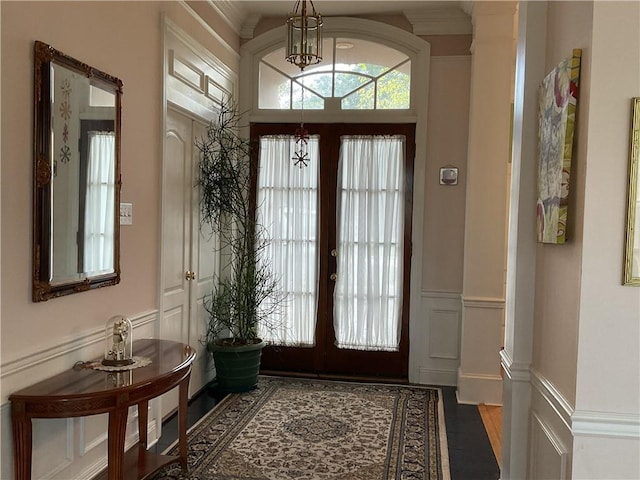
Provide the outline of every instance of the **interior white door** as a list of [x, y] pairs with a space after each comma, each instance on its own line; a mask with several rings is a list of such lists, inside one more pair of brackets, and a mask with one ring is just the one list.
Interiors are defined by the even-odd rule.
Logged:
[[[203, 308], [204, 297], [211, 292], [213, 275], [218, 269], [216, 240], [206, 228], [200, 228], [199, 213], [199, 197], [196, 185], [199, 152], [194, 142], [205, 134], [206, 129], [203, 123], [175, 110], [167, 109], [163, 174], [162, 243], [162, 313], [160, 323], [160, 338], [186, 343], [196, 350], [197, 356], [193, 366], [190, 384], [190, 395], [201, 389], [214, 376], [206, 350], [200, 341], [205, 332], [205, 312]], [[177, 408], [177, 392], [170, 392], [162, 398], [162, 412], [163, 418]]]
[[191, 192], [192, 124], [192, 119], [168, 109], [166, 122], [164, 164], [163, 170], [162, 246], [163, 267], [162, 278], [163, 309], [160, 327], [160, 336], [164, 339], [188, 343], [190, 267], [191, 205]]

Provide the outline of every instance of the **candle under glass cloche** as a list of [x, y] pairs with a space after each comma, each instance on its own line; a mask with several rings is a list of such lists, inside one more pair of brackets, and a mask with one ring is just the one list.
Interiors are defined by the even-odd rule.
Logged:
[[129, 319], [120, 315], [109, 318], [106, 324], [105, 333], [105, 349], [104, 358], [101, 363], [106, 366], [111, 366], [120, 367], [130, 365], [134, 363], [132, 351], [132, 325]]

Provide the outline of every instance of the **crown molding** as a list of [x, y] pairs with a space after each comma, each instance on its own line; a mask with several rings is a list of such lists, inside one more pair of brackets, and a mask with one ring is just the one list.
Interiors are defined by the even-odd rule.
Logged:
[[403, 13], [412, 26], [414, 35], [449, 35], [472, 34], [473, 30], [471, 19], [469, 15], [462, 10], [460, 6], [456, 4], [455, 6], [440, 6], [428, 8], [404, 10]]
[[255, 28], [259, 22], [262, 18], [262, 15], [257, 13], [246, 16], [239, 33], [241, 38], [246, 39], [252, 39], [254, 36], [254, 32]]
[[253, 38], [255, 28], [263, 16], [258, 13], [250, 13], [241, 2], [228, 0], [208, 0], [208, 3], [233, 30], [243, 39], [249, 39]]

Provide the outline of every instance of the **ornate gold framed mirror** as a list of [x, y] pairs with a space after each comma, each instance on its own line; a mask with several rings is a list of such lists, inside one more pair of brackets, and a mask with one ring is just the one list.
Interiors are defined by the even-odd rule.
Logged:
[[639, 172], [640, 166], [640, 97], [634, 97], [632, 101], [629, 174], [627, 217], [624, 270], [624, 277], [623, 284], [630, 285], [640, 286], [640, 176]]
[[33, 183], [33, 276], [32, 297], [35, 302], [96, 288], [117, 284], [120, 280], [119, 249], [120, 245], [119, 234], [121, 111], [122, 83], [119, 79], [79, 61], [42, 42], [36, 41], [34, 47], [34, 150]]

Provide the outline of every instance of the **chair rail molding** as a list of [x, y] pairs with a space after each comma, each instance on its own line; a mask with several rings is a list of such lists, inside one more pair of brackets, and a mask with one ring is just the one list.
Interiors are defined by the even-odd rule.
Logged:
[[[76, 362], [83, 359], [88, 360], [98, 357], [104, 353], [104, 327], [98, 327], [76, 336], [70, 336], [60, 343], [44, 348], [36, 348], [4, 363], [0, 367], [1, 372], [0, 377], [2, 384], [2, 404], [6, 402], [8, 396], [11, 392], [29, 385], [71, 367]], [[130, 317], [134, 331], [153, 338], [158, 315], [158, 310], [153, 310]]]
[[462, 299], [462, 303], [465, 308], [475, 308], [498, 309], [505, 309], [505, 299], [498, 297], [465, 296], [463, 294]]
[[576, 410], [571, 417], [571, 428], [574, 436], [608, 437], [613, 438], [633, 439], [640, 440], [640, 415], [635, 413], [599, 412]]
[[555, 385], [534, 368], [531, 371], [532, 386], [545, 400], [561, 420], [564, 425], [571, 431], [572, 420], [571, 419], [574, 413], [574, 409], [569, 402], [555, 386]]
[[524, 382], [528, 383], [531, 382], [531, 367], [530, 363], [524, 362], [515, 362], [512, 358], [507, 350], [503, 349], [500, 352], [501, 365], [506, 374], [512, 381], [519, 382]]

